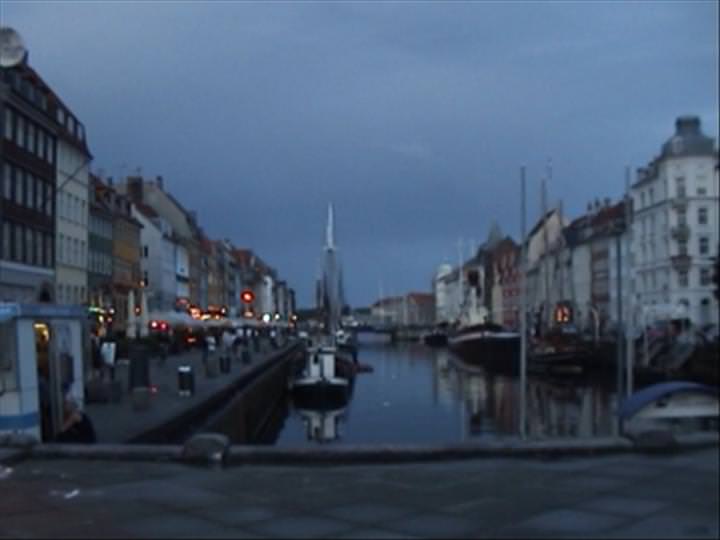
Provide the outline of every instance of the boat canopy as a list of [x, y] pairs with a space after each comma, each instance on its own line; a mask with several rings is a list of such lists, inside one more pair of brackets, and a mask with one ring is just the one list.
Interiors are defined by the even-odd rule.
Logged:
[[671, 396], [680, 393], [698, 393], [717, 397], [720, 391], [714, 387], [697, 383], [689, 382], [677, 381], [656, 384], [645, 388], [628, 397], [621, 405], [618, 410], [618, 414], [621, 419], [628, 419], [632, 417], [646, 406], [654, 402]]

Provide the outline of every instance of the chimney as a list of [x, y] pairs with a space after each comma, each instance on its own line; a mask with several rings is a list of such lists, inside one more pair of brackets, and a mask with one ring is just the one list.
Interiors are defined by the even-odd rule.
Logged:
[[113, 177], [111, 176], [107, 178], [107, 182], [110, 187], [113, 187]]
[[609, 206], [610, 208], [611, 201], [612, 200], [608, 197], [605, 197], [604, 202], [604, 207], [608, 208]]
[[164, 191], [164, 184], [163, 177], [160, 175], [159, 174], [156, 178], [156, 184], [158, 188], [162, 191]]
[[136, 176], [132, 177], [128, 177], [127, 184], [127, 194], [133, 201], [143, 202], [143, 181], [142, 177]]
[[676, 134], [680, 136], [687, 135], [700, 135], [700, 118], [696, 116], [683, 116], [677, 118], [676, 123]]
[[593, 208], [592, 202], [588, 202], [587, 207], [587, 212], [588, 214], [592, 212], [592, 206]]
[[594, 208], [596, 212], [600, 209], [600, 202], [599, 198], [596, 198], [594, 204]]

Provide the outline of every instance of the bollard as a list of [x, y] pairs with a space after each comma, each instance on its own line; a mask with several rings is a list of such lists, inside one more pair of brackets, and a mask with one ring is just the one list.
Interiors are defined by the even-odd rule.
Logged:
[[194, 395], [194, 374], [191, 366], [187, 365], [178, 366], [178, 391], [180, 396], [187, 397]]
[[231, 360], [230, 356], [221, 356], [220, 359], [220, 369], [221, 373], [225, 374], [230, 373], [231, 369], [231, 364], [230, 360]]

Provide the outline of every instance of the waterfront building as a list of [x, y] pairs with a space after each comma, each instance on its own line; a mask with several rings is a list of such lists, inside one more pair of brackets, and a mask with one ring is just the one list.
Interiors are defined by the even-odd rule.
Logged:
[[113, 212], [106, 200], [107, 190], [103, 190], [104, 184], [98, 176], [91, 174], [89, 178], [90, 185], [89, 192], [88, 260], [88, 279], [89, 301], [90, 307], [101, 311], [109, 310], [112, 306], [113, 245]]
[[113, 314], [112, 332], [122, 335], [137, 336], [144, 330], [139, 327], [138, 310], [142, 308], [141, 285], [140, 263], [141, 247], [141, 223], [133, 217], [132, 204], [130, 199], [114, 190], [111, 185], [107, 187], [107, 200], [113, 211], [113, 272], [112, 276]]
[[457, 318], [458, 313], [456, 297], [451, 290], [449, 277], [453, 272], [453, 267], [446, 263], [439, 266], [433, 279], [432, 286], [434, 298], [435, 312], [434, 320], [436, 324], [448, 323]]
[[92, 157], [87, 147], [83, 125], [60, 100], [56, 99], [57, 146], [56, 161], [56, 266], [55, 270], [56, 302], [62, 304], [86, 304], [88, 285], [88, 230], [89, 208], [88, 202], [90, 185], [89, 180], [89, 164]]
[[158, 176], [154, 179], [145, 179], [137, 175], [127, 178], [118, 184], [117, 189], [119, 193], [127, 194], [132, 201], [141, 202], [153, 209], [162, 218], [167, 222], [172, 230], [172, 239], [177, 244], [176, 261], [176, 270], [179, 292], [177, 302], [178, 307], [187, 307], [191, 305], [200, 305], [202, 269], [198, 233], [195, 214], [186, 210], [177, 200], [174, 196], [165, 190], [163, 176]]
[[21, 302], [53, 301], [55, 297], [55, 253], [56, 217], [55, 194], [58, 132], [66, 130], [57, 123], [58, 101], [53, 92], [30, 66], [24, 63], [17, 66], [3, 69], [0, 81], [0, 125], [3, 133], [0, 139], [0, 301]]
[[498, 243], [492, 254], [492, 259], [494, 271], [494, 281], [492, 293], [492, 307], [493, 319], [506, 327], [515, 329], [519, 327], [520, 291], [520, 246], [509, 236]]
[[663, 304], [678, 307], [695, 325], [718, 324], [718, 304], [712, 292], [713, 257], [718, 256], [718, 153], [715, 140], [702, 133], [700, 119], [695, 116], [678, 117], [675, 123], [675, 134], [662, 145], [660, 155], [651, 160], [647, 166], [637, 170], [637, 176], [631, 190], [633, 204], [632, 249], [634, 260], [636, 317], [640, 317], [639, 312], [650, 306]]

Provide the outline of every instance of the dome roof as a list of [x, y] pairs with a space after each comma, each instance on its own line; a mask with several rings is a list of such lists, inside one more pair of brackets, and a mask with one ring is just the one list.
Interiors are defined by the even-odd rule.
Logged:
[[438, 268], [436, 272], [436, 278], [440, 278], [445, 276], [451, 273], [453, 269], [451, 265], [447, 264], [443, 264], [438, 267]]
[[703, 134], [701, 130], [701, 122], [699, 117], [695, 116], [683, 116], [676, 119], [676, 132], [662, 147], [662, 158], [686, 156], [714, 156], [714, 139]]

